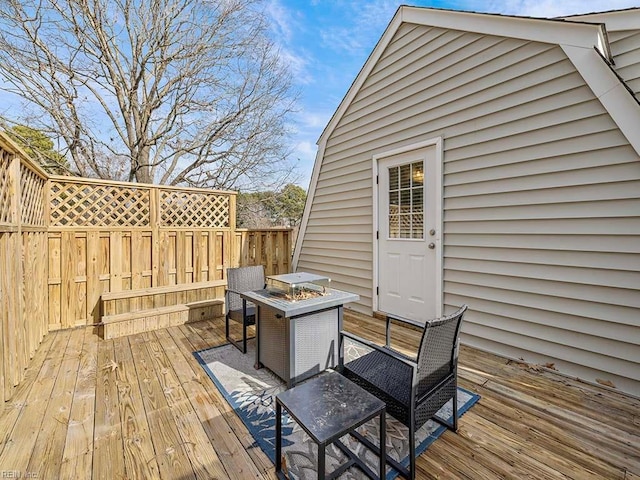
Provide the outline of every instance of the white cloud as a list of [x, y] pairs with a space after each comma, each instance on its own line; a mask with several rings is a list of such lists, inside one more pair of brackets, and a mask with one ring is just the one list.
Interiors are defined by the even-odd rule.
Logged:
[[327, 47], [335, 51], [342, 52], [346, 52], [351, 55], [352, 55], [360, 51], [363, 47], [362, 41], [353, 34], [353, 29], [349, 28], [336, 28], [334, 27], [329, 29], [323, 30], [320, 33], [323, 44]]
[[296, 126], [298, 131], [307, 131], [311, 130], [315, 132], [320, 131], [326, 126], [333, 113], [328, 111], [323, 112], [319, 111], [309, 111], [303, 110], [295, 114]]
[[314, 159], [315, 157], [317, 148], [316, 145], [311, 142], [307, 141], [303, 141], [298, 143], [295, 147], [295, 154], [302, 159]]
[[279, 45], [279, 56], [288, 66], [294, 77], [294, 83], [301, 85], [312, 83], [313, 78], [308, 69], [308, 63], [305, 57], [297, 54], [291, 49], [283, 45]]
[[294, 22], [293, 16], [290, 11], [285, 8], [278, 0], [273, 0], [267, 4], [266, 11], [272, 21], [271, 26], [276, 37], [285, 42], [291, 41], [292, 36], [292, 32], [291, 28]]
[[289, 67], [297, 84], [307, 84], [311, 82], [312, 78], [308, 71], [308, 64], [305, 53], [297, 53], [294, 41], [294, 30], [301, 28], [300, 24], [294, 11], [288, 9], [278, 0], [272, 0], [266, 4], [266, 12], [271, 20], [270, 24], [274, 41], [278, 47], [279, 52], [279, 56]]
[[320, 34], [323, 43], [326, 47], [338, 52], [350, 55], [359, 55], [370, 50], [385, 29], [399, 5], [397, 1], [389, 0], [377, 0], [368, 2], [359, 2], [343, 1], [337, 2], [343, 17], [346, 21], [337, 26], [321, 29]]

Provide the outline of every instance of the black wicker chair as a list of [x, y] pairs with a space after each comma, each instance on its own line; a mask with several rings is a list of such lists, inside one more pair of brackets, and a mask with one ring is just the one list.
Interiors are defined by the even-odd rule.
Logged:
[[[341, 332], [341, 341], [340, 370], [346, 377], [386, 402], [387, 412], [409, 428], [409, 453], [410, 461], [409, 470], [388, 456], [387, 461], [406, 478], [415, 479], [415, 432], [432, 417], [452, 430], [457, 431], [457, 373], [458, 339], [462, 317], [468, 306], [463, 305], [456, 313], [441, 318], [428, 321], [425, 325], [411, 320], [394, 317], [387, 317], [386, 334], [386, 346], [379, 346], [348, 332]], [[390, 348], [391, 323], [396, 321], [418, 327], [423, 331], [416, 359], [410, 358]], [[344, 341], [345, 337], [365, 346], [371, 351], [355, 359], [345, 363], [344, 354]], [[449, 399], [453, 399], [453, 420], [450, 424], [434, 415]], [[372, 447], [367, 440], [360, 436], [360, 440]]]
[[[247, 350], [247, 327], [255, 324], [256, 318], [256, 309], [254, 304], [245, 300], [240, 297], [240, 293], [265, 288], [265, 280], [264, 267], [261, 265], [227, 269], [227, 288], [225, 292], [225, 304], [226, 316], [225, 331], [227, 340], [240, 350], [244, 354]], [[242, 324], [242, 340], [234, 340], [230, 335], [230, 320]]]

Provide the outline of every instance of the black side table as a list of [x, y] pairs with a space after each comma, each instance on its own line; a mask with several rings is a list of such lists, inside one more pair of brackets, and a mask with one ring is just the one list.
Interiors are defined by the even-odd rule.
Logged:
[[[286, 478], [282, 470], [282, 440], [281, 436], [282, 426], [282, 408], [286, 409], [292, 417], [318, 446], [318, 479], [335, 478], [354, 465], [359, 468], [369, 477], [383, 479], [386, 475], [386, 461], [385, 436], [386, 432], [385, 403], [335, 371], [327, 371], [276, 396], [276, 473], [279, 478]], [[380, 417], [380, 463], [378, 476], [343, 444], [339, 439], [376, 416]], [[325, 478], [325, 448], [333, 443], [350, 459]]]

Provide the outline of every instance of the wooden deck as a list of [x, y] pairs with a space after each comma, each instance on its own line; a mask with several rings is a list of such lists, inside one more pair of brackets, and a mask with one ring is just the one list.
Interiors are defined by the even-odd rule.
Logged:
[[[75, 479], [150, 479], [275, 478], [272, 465], [194, 358], [191, 352], [223, 343], [223, 320], [219, 319], [111, 340], [100, 340], [89, 327], [48, 333], [26, 372], [26, 376], [13, 400], [5, 405], [0, 417], [0, 476], [4, 478]], [[481, 401], [462, 417], [458, 433], [446, 432], [418, 460], [419, 478], [459, 478], [640, 479], [640, 400], [588, 385], [472, 349], [461, 348], [460, 385], [481, 395]], [[382, 323], [365, 317], [350, 316], [345, 323], [348, 329], [379, 341], [382, 337]], [[410, 334], [399, 332], [402, 348], [411, 348]]]

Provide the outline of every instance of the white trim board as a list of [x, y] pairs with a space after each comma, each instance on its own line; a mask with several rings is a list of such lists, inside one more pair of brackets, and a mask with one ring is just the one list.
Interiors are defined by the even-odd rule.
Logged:
[[441, 10], [416, 7], [402, 7], [402, 21], [406, 22], [453, 30], [457, 30], [545, 43], [586, 47], [597, 47], [605, 57], [610, 59], [610, 54], [606, 40], [606, 32], [602, 23], [592, 23], [554, 19], [522, 17], [493, 14]]

